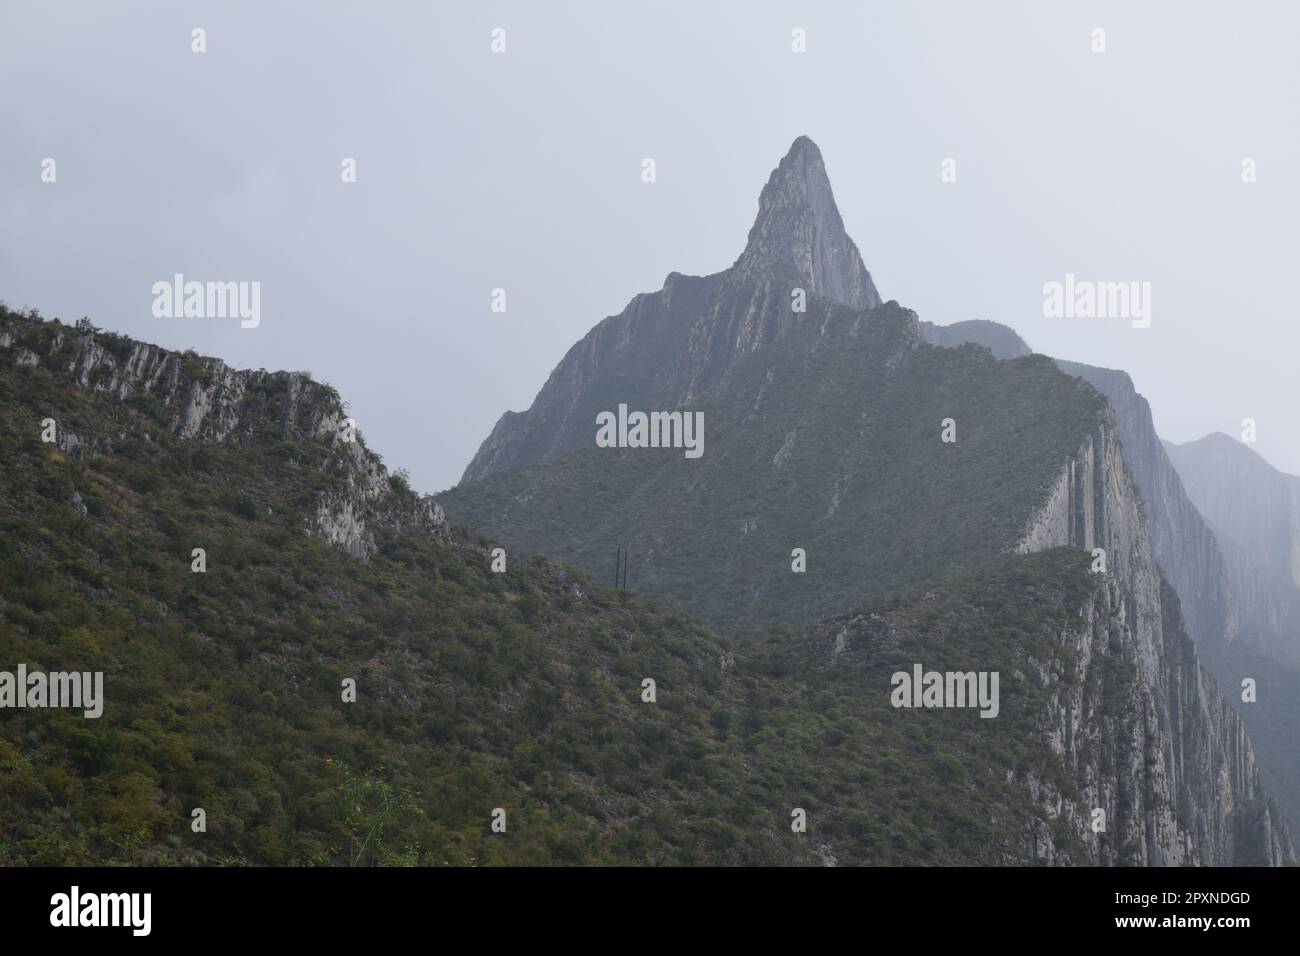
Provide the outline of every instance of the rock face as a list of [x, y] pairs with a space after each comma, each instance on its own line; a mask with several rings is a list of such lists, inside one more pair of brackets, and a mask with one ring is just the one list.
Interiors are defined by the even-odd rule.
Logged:
[[[1294, 860], [1287, 825], [1278, 806], [1266, 796], [1242, 718], [1225, 701], [1213, 678], [1199, 666], [1196, 646], [1183, 624], [1177, 593], [1161, 575], [1137, 487], [1125, 464], [1112, 413], [1062, 469], [1046, 504], [1030, 522], [1018, 549], [1030, 552], [1060, 546], [1104, 549], [1107, 566], [1104, 599], [1081, 613], [1088, 626], [1064, 642], [1071, 652], [1058, 666], [1074, 672], [1062, 691], [1053, 739], [1076, 742], [1059, 748], [1064, 758], [1076, 762], [1078, 779], [1095, 783], [1094, 799], [1113, 793], [1123, 809], [1115, 821], [1122, 829], [1119, 843], [1131, 857], [1110, 862], [1154, 865], [1259, 863], [1279, 866]], [[1116, 660], [1135, 669], [1137, 680], [1119, 684], [1119, 720], [1097, 694], [1105, 682], [1091, 674]], [[1088, 747], [1077, 742], [1080, 726], [1097, 736]], [[1043, 831], [1044, 853], [1051, 853], [1051, 835]], [[1047, 805], [1053, 806], [1062, 796], [1049, 793]]]
[[758, 216], [749, 234], [746, 247], [731, 271], [738, 280], [760, 283], [773, 282], [788, 289], [803, 288], [808, 294], [823, 297], [866, 312], [879, 306], [882, 302], [857, 248], [844, 229], [820, 150], [809, 138], [799, 137], [774, 171], [760, 196]]
[[[1137, 485], [1158, 566], [1178, 597], [1185, 626], [1203, 664], [1224, 688], [1236, 688], [1245, 676], [1265, 683], [1268, 693], [1255, 703], [1244, 707], [1232, 693], [1226, 698], [1247, 724], [1265, 785], [1291, 820], [1300, 819], [1300, 757], [1292, 743], [1300, 727], [1300, 672], [1295, 665], [1296, 645], [1281, 636], [1295, 631], [1284, 624], [1293, 591], [1287, 570], [1290, 547], [1267, 515], [1291, 514], [1285, 478], [1243, 446], [1222, 435], [1184, 446], [1170, 446], [1158, 439], [1148, 401], [1138, 393], [1128, 373], [1057, 359], [1060, 369], [1084, 380], [1108, 399], [1126, 466]], [[1016, 350], [1005, 343], [1019, 340], [1009, 328], [988, 322], [996, 331], [973, 328], [970, 322], [927, 330], [927, 340], [952, 347], [974, 341], [1008, 357]], [[1253, 549], [1234, 539], [1236, 529], [1247, 529], [1241, 539], [1268, 543]], [[1233, 514], [1244, 500], [1253, 514]], [[1188, 475], [1181, 475], [1175, 459], [1182, 455]], [[1197, 481], [1195, 501], [1184, 482]], [[1206, 518], [1221, 507], [1218, 520]], [[1236, 466], [1225, 465], [1224, 457], [1238, 462]]]
[[1158, 438], [1148, 401], [1136, 391], [1129, 376], [1124, 372], [1058, 360], [1061, 370], [1084, 379], [1105, 396], [1113, 411], [1125, 462], [1135, 480], [1144, 505], [1157, 562], [1178, 593], [1189, 632], [1202, 652], [1214, 654], [1233, 642], [1237, 633], [1224, 559], [1214, 535], [1184, 489], [1183, 483]]
[[[74, 327], [46, 323], [6, 311], [0, 314], [0, 360], [40, 366], [82, 388], [110, 392], [122, 401], [135, 401], [177, 437], [201, 443], [248, 443], [270, 440], [319, 443], [329, 450], [321, 467], [342, 478], [339, 490], [323, 493], [308, 529], [356, 557], [367, 557], [374, 549], [374, 526], [418, 527], [439, 535], [446, 532], [445, 515], [431, 499], [396, 492], [379, 457], [367, 449], [359, 434], [352, 441], [341, 399], [332, 388], [312, 380], [308, 373], [234, 370], [219, 359], [175, 352], [95, 330], [87, 324]], [[112, 435], [84, 436], [59, 429], [60, 449], [77, 456], [111, 448]]]
[[505, 412], [466, 469], [462, 481], [472, 481], [494, 473], [508, 472], [591, 443], [596, 413], [610, 409], [609, 395], [616, 391], [631, 408], [672, 410], [689, 403], [722, 380], [744, 356], [784, 338], [803, 316], [792, 309], [793, 289], [861, 311], [880, 307], [881, 299], [854, 243], [845, 233], [820, 152], [810, 139], [798, 138], [761, 191], [759, 214], [744, 250], [731, 269], [705, 278], [670, 273], [661, 291], [636, 296], [621, 314], [603, 320], [565, 355], [526, 412]]
[[[746, 251], [728, 273], [701, 279], [671, 275], [662, 292], [636, 298], [623, 315], [603, 322], [567, 354], [527, 413], [502, 418], [446, 501], [516, 547], [546, 551], [597, 569], [606, 550], [632, 542], [639, 587], [675, 598], [719, 627], [735, 629], [842, 614], [873, 591], [931, 581], [1010, 552], [1105, 548], [1107, 570], [1075, 633], [1064, 635], [1059, 659], [1042, 665], [1072, 679], [1061, 684], [1043, 733], [1046, 744], [1073, 768], [1082, 803], [1031, 775], [1023, 780], [1049, 819], [1076, 835], [1087, 800], [1116, 808], [1123, 848], [1100, 862], [1163, 864], [1291, 861], [1294, 852], [1279, 811], [1264, 795], [1244, 727], [1198, 662], [1173, 590], [1165, 585], [1156, 557], [1163, 546], [1201, 628], [1225, 611], [1221, 589], [1195, 590], [1216, 578], [1212, 535], [1178, 541], [1196, 510], [1175, 494], [1177, 477], [1141, 455], [1137, 481], [1121, 453], [1120, 431], [1141, 416], [1138, 406], [1112, 411], [1093, 387], [1064, 375], [1045, 356], [1016, 357], [1024, 343], [994, 324], [928, 329], [894, 302], [871, 310], [877, 297], [834, 209], [819, 152], [800, 139], [768, 183]], [[591, 446], [595, 414], [623, 403], [649, 409], [696, 403], [710, 422], [709, 452], [694, 464], [625, 451], [603, 456]], [[1032, 858], [1064, 862], [1049, 827], [1029, 841]], [[1161, 531], [1154, 532], [1142, 505], [1141, 482], [1169, 490], [1155, 511]], [[815, 577], [788, 573], [792, 545], [818, 563]], [[985, 348], [933, 348], [922, 339], [954, 344], [982, 337]], [[809, 290], [808, 312], [791, 311], [791, 290]], [[940, 441], [940, 425], [955, 421], [957, 441]]]
[[1125, 372], [1060, 361], [1062, 370], [1081, 377], [1105, 395], [1114, 412], [1125, 461], [1139, 488], [1158, 564], [1179, 596], [1187, 628], [1203, 663], [1225, 688], [1238, 688], [1244, 677], [1260, 682], [1264, 691], [1255, 703], [1243, 704], [1234, 693], [1227, 697], [1247, 723], [1266, 785], [1292, 821], [1300, 818], [1300, 754], [1292, 744], [1300, 728], [1300, 676], [1291, 621], [1300, 622], [1289, 566], [1290, 547], [1282, 530], [1291, 511], [1289, 481], [1240, 444], [1220, 435], [1183, 446], [1167, 446], [1156, 435], [1149, 406]]
[[[1135, 603], [1124, 583], [1114, 574], [1061, 575], [1052, 569], [1086, 567], [1079, 554], [1059, 549], [1035, 554], [1029, 566], [992, 561], [973, 593], [954, 593], [954, 583], [945, 581], [924, 592], [921, 616], [932, 636], [925, 658], [931, 662], [954, 645], [959, 650], [948, 660], [970, 659], [962, 640], [978, 634], [982, 662], [1001, 669], [1003, 711], [983, 734], [1010, 733], [1010, 747], [1026, 747], [996, 767], [1003, 779], [1024, 790], [1030, 810], [1016, 814], [1023, 842], [1006, 863], [1030, 861], [1051, 865], [1154, 866], [1164, 865], [1285, 864], [1294, 860], [1289, 834], [1261, 788], [1244, 735], [1209, 678], [1199, 669], [1177, 616], [1176, 595], [1165, 593], [1159, 633], [1137, 623]], [[827, 673], [866, 688], [885, 686], [889, 672], [913, 659], [918, 618], [905, 599], [812, 625], [789, 642], [798, 673]], [[1139, 675], [1139, 661], [1148, 656], [1167, 667], [1154, 686]], [[1011, 628], [1018, 633], [1010, 648], [997, 638]], [[1015, 568], [1035, 572], [1029, 581]], [[992, 724], [1011, 721], [1008, 731]]]
[[1248, 723], [1268, 785], [1293, 820], [1300, 820], [1300, 753], [1294, 745], [1300, 733], [1300, 599], [1296, 556], [1300, 534], [1300, 479], [1275, 470], [1244, 444], [1219, 433], [1185, 444], [1164, 446], [1197, 509], [1205, 516], [1220, 547], [1231, 602], [1228, 641], [1207, 645], [1206, 659], [1225, 687], [1237, 688], [1248, 678], [1257, 688], [1254, 701], [1233, 701]]
[[[1300, 728], [1300, 673], [1295, 660], [1300, 644], [1289, 639], [1296, 591], [1289, 572], [1291, 547], [1284, 529], [1290, 519], [1272, 520], [1273, 515], [1295, 515], [1286, 479], [1240, 444], [1220, 435], [1184, 446], [1167, 446], [1156, 434], [1149, 405], [1125, 372], [1057, 359], [1060, 369], [1083, 379], [1105, 396], [1112, 409], [1126, 465], [1137, 484], [1158, 565], [1178, 596], [1187, 630], [1202, 662], [1224, 688], [1237, 688], [1244, 677], [1263, 683], [1267, 693], [1248, 706], [1229, 693], [1227, 700], [1247, 723], [1264, 782], [1290, 820], [1300, 819], [1300, 755], [1292, 744]], [[1019, 338], [1008, 328], [989, 322], [997, 331], [971, 328], [971, 322], [927, 329], [927, 340], [952, 347], [974, 341], [1009, 356], [1005, 343]], [[1195, 502], [1184, 484], [1193, 480], [1198, 483]], [[1182, 454], [1187, 475], [1181, 475], [1174, 460]]]
[[1218, 432], [1191, 443], [1165, 446], [1191, 498], [1206, 517], [1229, 557], [1228, 564], [1235, 591], [1242, 599], [1236, 609], [1236, 626], [1242, 637], [1269, 654], [1294, 665], [1300, 665], [1300, 640], [1296, 637], [1300, 623], [1300, 478], [1277, 471], [1245, 444]]

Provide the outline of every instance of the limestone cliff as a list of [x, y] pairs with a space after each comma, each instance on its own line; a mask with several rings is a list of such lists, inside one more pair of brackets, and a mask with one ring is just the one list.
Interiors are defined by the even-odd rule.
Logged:
[[844, 304], [861, 313], [883, 304], [869, 273], [838, 212], [820, 151], [810, 139], [799, 137], [761, 192], [758, 214], [742, 254], [728, 271], [705, 277], [669, 274], [661, 291], [637, 295], [620, 314], [604, 319], [566, 353], [526, 412], [505, 412], [467, 467], [462, 482], [508, 471], [590, 444], [594, 416], [607, 408], [611, 388], [632, 407], [670, 409], [686, 405], [725, 378], [746, 355], [784, 339], [807, 315], [792, 308], [792, 294], [797, 288], [813, 298]]
[[1246, 444], [1219, 432], [1189, 443], [1163, 447], [1197, 508], [1204, 514], [1224, 550], [1234, 591], [1239, 595], [1234, 621], [1243, 639], [1292, 666], [1300, 666], [1300, 640], [1295, 639], [1300, 622], [1300, 479], [1273, 468]]
[[784, 289], [787, 298], [794, 287], [866, 312], [877, 307], [882, 301], [853, 240], [847, 235], [834, 198], [820, 150], [809, 138], [799, 136], [771, 175], [759, 198], [759, 212], [747, 239], [746, 248], [733, 267], [734, 277], [741, 281], [773, 282]]
[[[1126, 372], [1057, 359], [1060, 369], [1084, 380], [1104, 396], [1112, 409], [1123, 460], [1139, 492], [1157, 564], [1178, 597], [1186, 631], [1203, 665], [1223, 687], [1235, 688], [1246, 675], [1262, 683], [1265, 692], [1250, 706], [1228, 701], [1246, 721], [1262, 776], [1270, 794], [1293, 820], [1300, 816], [1300, 759], [1293, 745], [1296, 728], [1295, 687], [1300, 686], [1292, 655], [1280, 649], [1281, 642], [1269, 635], [1285, 634], [1286, 584], [1279, 589], [1228, 533], [1215, 529], [1202, 513], [1214, 514], [1214, 501], [1248, 502], [1262, 512], [1271, 510], [1260, 502], [1285, 502], [1285, 495], [1242, 494], [1240, 477], [1218, 482], [1225, 494], [1194, 503], [1172, 459], [1180, 449], [1164, 446], [1155, 431], [1151, 409]], [[958, 323], [950, 327], [926, 327], [927, 340], [952, 347], [969, 341], [985, 345], [1004, 358], [1018, 354], [1016, 333], [995, 323]], [[1033, 546], [1059, 538], [1059, 529], [1030, 528], [1026, 543]], [[1223, 519], [1224, 528], [1269, 527], [1268, 521]], [[1071, 481], [1063, 475], [1056, 489], [1068, 512]], [[1062, 511], [1049, 509], [1042, 519], [1063, 522]], [[1195, 488], [1200, 493], [1214, 483], [1207, 480]], [[1256, 533], [1256, 540], [1267, 540], [1270, 530]], [[1274, 548], [1273, 554], [1286, 555], [1286, 547]], [[1266, 563], [1285, 568], [1285, 559]], [[1082, 547], [1086, 542], [1076, 535], [1075, 545]], [[1286, 514], [1285, 506], [1271, 511]]]
[[[1072, 766], [1070, 793], [1029, 770], [1018, 772], [1049, 820], [1085, 842], [1083, 808], [1106, 807], [1124, 839], [1098, 863], [1287, 863], [1294, 853], [1277, 808], [1265, 797], [1244, 728], [1201, 667], [1173, 592], [1162, 579], [1158, 557], [1167, 547], [1174, 581], [1188, 592], [1196, 626], [1226, 612], [1221, 588], [1195, 586], [1217, 581], [1212, 536], [1178, 540], [1180, 527], [1193, 527], [1194, 509], [1175, 496], [1176, 476], [1147, 469], [1136, 439], [1126, 468], [1119, 432], [1135, 418], [1125, 407], [1122, 427], [1096, 387], [1069, 375], [993, 323], [939, 330], [893, 303], [875, 308], [854, 248], [844, 243], [819, 154], [798, 140], [768, 184], [745, 252], [730, 271], [703, 279], [671, 275], [662, 291], [637, 298], [622, 315], [603, 321], [568, 353], [526, 414], [504, 416], [469, 466], [462, 484], [442, 497], [459, 514], [519, 549], [542, 551], [597, 569], [619, 547], [636, 554], [636, 587], [673, 599], [724, 631], [743, 632], [780, 623], [794, 626], [840, 614], [891, 590], [939, 582], [983, 568], [1000, 553], [1103, 547], [1108, 569], [1055, 653], [1026, 672], [1063, 680], [1040, 730], [1045, 745]], [[594, 415], [625, 401], [639, 407], [673, 407], [688, 400], [707, 412], [710, 451], [698, 461], [592, 448]], [[1030, 840], [1030, 857], [1063, 863], [1058, 834], [1049, 828]], [[1141, 496], [1147, 480], [1170, 489], [1148, 513]], [[810, 289], [808, 312], [791, 309], [791, 291]], [[808, 574], [791, 573], [790, 555], [807, 552]]]
[[1136, 483], [1144, 505], [1157, 562], [1180, 597], [1189, 633], [1204, 653], [1217, 654], [1236, 639], [1238, 627], [1221, 546], [1184, 489], [1184, 485], [1155, 433], [1150, 405], [1136, 390], [1125, 372], [1058, 360], [1061, 370], [1084, 379], [1105, 396], [1113, 411], [1125, 462]]
[[[443, 534], [447, 522], [439, 505], [395, 487], [379, 456], [368, 449], [359, 433], [348, 427], [348, 416], [337, 391], [304, 373], [233, 369], [219, 359], [172, 351], [94, 329], [86, 322], [73, 327], [4, 311], [0, 313], [0, 361], [40, 366], [80, 387], [109, 392], [141, 409], [176, 436], [197, 442], [242, 444], [271, 440], [318, 443], [328, 449], [321, 467], [340, 479], [335, 490], [322, 493], [306, 529], [355, 556], [366, 557], [374, 550], [374, 526], [415, 527]], [[61, 449], [76, 456], [111, 450], [113, 435], [84, 435], [62, 426], [57, 433]]]
[[[1082, 789], [1121, 831], [1122, 858], [1097, 862], [1173, 865], [1286, 864], [1295, 861], [1287, 827], [1279, 807], [1266, 795], [1242, 718], [1226, 703], [1213, 678], [1200, 665], [1195, 644], [1184, 627], [1177, 594], [1160, 573], [1141, 499], [1123, 457], [1111, 410], [1063, 468], [1045, 503], [1027, 526], [1017, 550], [1034, 551], [1063, 546], [1105, 550], [1102, 598], [1079, 611], [1084, 625], [1076, 632], [1062, 635], [1062, 656], [1043, 667], [1043, 672], [1067, 675], [1055, 700], [1055, 715], [1043, 731], [1054, 749], [1071, 764]], [[1067, 807], [1061, 794], [1027, 780], [1044, 806], [1066, 816], [1072, 827], [1084, 823], [1077, 807]], [[1043, 828], [1034, 851], [1049, 861], [1054, 853], [1050, 830]], [[1134, 679], [1115, 684], [1113, 666], [1133, 668]]]

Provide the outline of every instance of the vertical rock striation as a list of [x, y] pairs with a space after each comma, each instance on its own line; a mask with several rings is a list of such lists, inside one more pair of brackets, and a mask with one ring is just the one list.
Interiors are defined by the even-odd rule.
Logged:
[[[466, 471], [456, 504], [507, 533], [512, 518], [538, 548], [573, 546], [564, 487], [587, 483], [606, 495], [574, 451], [590, 443], [593, 417], [617, 396], [662, 409], [705, 396], [721, 409], [742, 390], [747, 355], [767, 366], [763, 387], [790, 377], [800, 382], [779, 407], [762, 392], [763, 416], [714, 415], [723, 433], [711, 446], [733, 481], [719, 480], [710, 457], [668, 496], [670, 481], [632, 469], [613, 517], [586, 501], [579, 512], [592, 527], [617, 520], [622, 541], [635, 536], [680, 565], [699, 553], [714, 515], [734, 509], [746, 540], [715, 561], [698, 560], [674, 596], [700, 604], [697, 583], [713, 594], [743, 591], [726, 568], [814, 496], [821, 519], [782, 529], [782, 544], [834, 524], [815, 544], [828, 569], [818, 595], [790, 594], [809, 618], [844, 612], [842, 568], [870, 568], [878, 581], [888, 572], [861, 557], [885, 551], [918, 580], [957, 553], [968, 565], [979, 550], [1040, 551], [1061, 547], [1105, 548], [1108, 570], [1047, 670], [1072, 676], [1057, 687], [1043, 742], [1071, 766], [1083, 798], [1068, 797], [1032, 774], [1023, 781], [1051, 819], [1088, 845], [1087, 814], [1106, 806], [1120, 839], [1095, 846], [1099, 862], [1156, 865], [1289, 862], [1294, 854], [1277, 808], [1265, 797], [1245, 730], [1201, 666], [1173, 590], [1162, 579], [1161, 564], [1187, 602], [1193, 633], [1230, 639], [1229, 610], [1215, 544], [1142, 424], [1150, 411], [1106, 381], [1095, 388], [1113, 396], [1108, 410], [1091, 387], [1052, 373], [1032, 410], [1016, 408], [1011, 425], [997, 415], [1025, 397], [1040, 365], [1014, 333], [988, 322], [941, 328], [916, 323], [917, 335], [944, 346], [974, 340], [1010, 361], [978, 372], [979, 355], [889, 364], [886, 376], [853, 344], [859, 321], [880, 325], [879, 296], [837, 213], [819, 150], [800, 137], [765, 186], [745, 250], [726, 273], [701, 279], [672, 275], [661, 292], [637, 298], [622, 315], [603, 321], [567, 354], [527, 413], [504, 416]], [[836, 325], [790, 311], [793, 288], [852, 310], [844, 337], [825, 334]], [[931, 405], [962, 411], [963, 438], [938, 459], [932, 429], [949, 413]], [[1030, 836], [1029, 857], [1063, 862], [1050, 827]], [[513, 483], [479, 496], [475, 480], [508, 471]], [[768, 566], [777, 544], [766, 542], [750, 582]], [[698, 515], [686, 535], [673, 521], [688, 508]], [[1054, 436], [1032, 415], [1050, 406]], [[675, 502], [645, 514], [637, 510], [646, 499]], [[855, 383], [848, 406], [835, 402], [845, 381]], [[987, 519], [1010, 515], [1019, 535]], [[761, 599], [756, 589], [734, 598], [751, 606]], [[530, 468], [545, 459], [561, 478]], [[732, 501], [738, 487], [749, 488], [745, 501]], [[945, 534], [931, 534], [936, 513]], [[906, 514], [904, 533], [890, 523]], [[830, 357], [856, 365], [836, 369]], [[841, 431], [819, 443], [818, 432]]]
[[741, 281], [770, 282], [784, 289], [787, 297], [791, 288], [803, 288], [808, 292], [866, 312], [879, 306], [882, 301], [854, 242], [846, 232], [836, 204], [820, 150], [808, 137], [799, 137], [771, 175], [760, 196], [758, 216], [749, 233], [746, 248], [732, 268], [733, 276]]
[[[1063, 656], [1054, 666], [1075, 672], [1054, 701], [1056, 717], [1045, 730], [1048, 740], [1072, 742], [1060, 747], [1088, 799], [1095, 799], [1117, 830], [1119, 851], [1111, 863], [1150, 865], [1285, 865], [1296, 859], [1281, 809], [1266, 795], [1241, 716], [1224, 701], [1215, 681], [1200, 665], [1196, 647], [1183, 622], [1177, 593], [1160, 573], [1141, 499], [1122, 455], [1111, 409], [1062, 470], [1044, 505], [1030, 520], [1017, 550], [1028, 552], [1061, 546], [1104, 549], [1107, 565], [1103, 599], [1081, 610], [1083, 627], [1062, 637]], [[1050, 831], [1037, 834], [1043, 856], [1052, 856]], [[1045, 806], [1058, 806], [1060, 794], [1046, 794]], [[1134, 679], [1116, 678], [1131, 666]]]
[[1218, 432], [1187, 444], [1163, 446], [1191, 498], [1213, 529], [1227, 557], [1227, 571], [1237, 596], [1234, 622], [1241, 636], [1269, 655], [1294, 666], [1300, 665], [1300, 641], [1295, 636], [1300, 625], [1300, 478], [1276, 470], [1242, 442]]
[[845, 231], [818, 147], [806, 137], [798, 138], [761, 191], [758, 214], [743, 252], [729, 270], [703, 278], [671, 273], [660, 291], [636, 296], [620, 314], [604, 319], [566, 353], [526, 412], [505, 412], [466, 468], [462, 483], [513, 470], [592, 443], [596, 413], [610, 409], [611, 392], [634, 408], [676, 410], [719, 383], [746, 355], [784, 339], [806, 314], [792, 311], [792, 290], [803, 289], [807, 295], [866, 311], [880, 307], [881, 299], [858, 250]]
[[1205, 653], [1215, 654], [1235, 639], [1238, 632], [1223, 554], [1214, 535], [1184, 489], [1184, 485], [1156, 434], [1148, 401], [1136, 391], [1129, 376], [1124, 372], [1058, 360], [1056, 364], [1069, 374], [1081, 377], [1105, 396], [1113, 410], [1125, 462], [1136, 483], [1143, 502], [1157, 562], [1179, 595], [1190, 636]]

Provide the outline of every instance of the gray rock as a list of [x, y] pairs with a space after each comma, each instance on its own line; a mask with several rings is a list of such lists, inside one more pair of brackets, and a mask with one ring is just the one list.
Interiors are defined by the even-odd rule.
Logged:
[[879, 307], [882, 301], [854, 243], [846, 234], [818, 147], [805, 137], [799, 137], [773, 173], [760, 195], [759, 212], [744, 250], [730, 270], [702, 278], [670, 272], [661, 291], [637, 295], [620, 314], [603, 320], [566, 353], [526, 412], [506, 411], [467, 467], [461, 481], [473, 481], [491, 474], [516, 470], [528, 464], [590, 443], [596, 414], [608, 410], [609, 369], [619, 368], [618, 390], [632, 408], [676, 409], [688, 404], [697, 395], [721, 381], [735, 364], [753, 351], [785, 337], [800, 321], [814, 321], [815, 309], [796, 314], [792, 309], [792, 289], [805, 288], [810, 301], [823, 300], [865, 311]]
[[[48, 355], [37, 356], [27, 348], [4, 347], [0, 359], [18, 364], [43, 364], [79, 387], [110, 392], [122, 400], [145, 394], [158, 401], [158, 421], [178, 438], [203, 444], [247, 444], [263, 440], [267, 431], [284, 440], [325, 445], [329, 449], [321, 468], [341, 470], [344, 480], [343, 490], [322, 495], [306, 529], [344, 551], [363, 558], [374, 551], [373, 527], [378, 525], [444, 535], [449, 531], [443, 510], [430, 498], [396, 492], [379, 457], [367, 449], [359, 432], [354, 442], [344, 442], [339, 434], [347, 414], [336, 391], [312, 380], [309, 373], [232, 369], [219, 359], [173, 352], [153, 345], [126, 340], [125, 355], [120, 345], [111, 351], [93, 328], [63, 328], [49, 339]], [[108, 449], [108, 436], [81, 435], [60, 428], [57, 433], [58, 448], [71, 457], [79, 458]], [[13, 315], [0, 317], [0, 342], [17, 343], [41, 320]]]

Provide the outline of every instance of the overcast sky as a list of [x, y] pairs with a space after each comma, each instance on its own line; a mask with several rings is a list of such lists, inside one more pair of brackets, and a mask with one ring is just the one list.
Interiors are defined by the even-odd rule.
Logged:
[[[307, 369], [342, 391], [370, 445], [426, 492], [451, 486], [503, 410], [525, 408], [563, 353], [594, 324], [675, 271], [703, 275], [729, 267], [742, 248], [767, 174], [800, 133], [820, 144], [842, 213], [883, 295], [940, 324], [980, 317], [1011, 324], [1038, 352], [1127, 370], [1152, 404], [1160, 435], [1177, 443], [1258, 420], [1258, 451], [1279, 467], [1300, 474], [1300, 384], [1295, 281], [1300, 254], [1299, 4], [1287, 2], [949, 3], [232, 2], [132, 3], [3, 0], [0, 4], [0, 300], [171, 346], [218, 355], [236, 366]], [[180, 272], [190, 279], [260, 281], [262, 324], [250, 330], [231, 320], [154, 318], [151, 285]], [[1150, 281], [1153, 322], [1043, 317], [1043, 284], [1065, 278]], [[489, 310], [494, 286], [507, 289], [507, 313]], [[343, 158], [356, 158], [357, 183], [340, 182]], [[656, 159], [657, 183], [641, 182], [641, 160]], [[207, 53], [191, 52], [193, 28], [206, 30]], [[943, 159], [956, 159], [957, 183], [941, 182]], [[791, 52], [793, 29], [806, 30], [807, 53]], [[57, 182], [41, 183], [43, 159], [56, 160]], [[506, 53], [490, 51], [496, 27], [506, 30]], [[1255, 160], [1257, 182], [1242, 183], [1244, 158]], [[1094, 28], [1105, 29], [1106, 52], [1092, 53]]]

